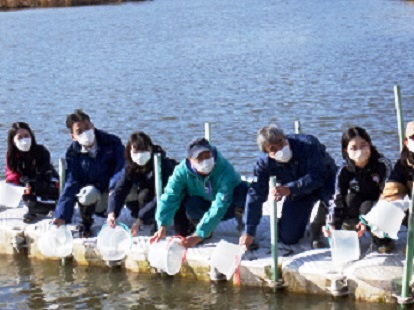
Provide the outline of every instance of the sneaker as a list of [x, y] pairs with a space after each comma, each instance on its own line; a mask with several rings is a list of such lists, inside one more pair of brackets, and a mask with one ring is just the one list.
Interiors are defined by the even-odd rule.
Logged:
[[311, 245], [312, 249], [322, 249], [326, 247], [325, 243], [323, 241], [319, 240], [315, 240], [313, 241], [312, 241]]
[[395, 243], [392, 241], [391, 241], [386, 244], [385, 244], [378, 246], [378, 252], [384, 254], [388, 254], [392, 252], [392, 251], [395, 247]]
[[223, 281], [227, 280], [225, 275], [219, 272], [216, 268], [212, 268], [210, 271], [210, 279], [213, 281]]
[[33, 222], [36, 218], [37, 217], [36, 214], [28, 213], [27, 213], [23, 215], [23, 222], [25, 223], [29, 223]]

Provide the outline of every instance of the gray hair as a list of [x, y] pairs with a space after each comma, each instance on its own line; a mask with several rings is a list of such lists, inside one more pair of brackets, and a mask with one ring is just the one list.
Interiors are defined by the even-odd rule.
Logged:
[[259, 147], [259, 148], [262, 152], [266, 152], [266, 147], [271, 144], [275, 144], [280, 136], [284, 137], [284, 133], [282, 129], [279, 128], [275, 125], [271, 125], [263, 127], [258, 131], [257, 136], [257, 143]]

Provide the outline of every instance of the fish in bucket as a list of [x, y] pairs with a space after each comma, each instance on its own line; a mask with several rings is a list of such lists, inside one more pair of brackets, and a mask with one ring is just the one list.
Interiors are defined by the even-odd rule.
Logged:
[[156, 243], [152, 243], [149, 248], [148, 256], [148, 260], [151, 266], [165, 272], [170, 275], [174, 275], [179, 272], [184, 261], [186, 256], [186, 248], [180, 244], [183, 237], [179, 236], [175, 236], [170, 238], [162, 240]]
[[365, 215], [361, 215], [360, 218], [362, 222], [370, 227], [373, 234], [380, 238], [388, 237], [394, 239], [398, 239], [397, 235], [402, 223], [402, 221], [405, 215], [405, 210], [407, 210], [410, 203], [410, 201], [406, 200], [399, 200], [393, 201], [379, 200], [377, 204], [372, 208], [370, 212]]
[[113, 228], [105, 224], [102, 228], [98, 235], [97, 240], [97, 247], [102, 256], [104, 260], [109, 261], [116, 261], [124, 259], [129, 252], [132, 246], [132, 237], [131, 233], [129, 229], [125, 224], [118, 222], [116, 226]]

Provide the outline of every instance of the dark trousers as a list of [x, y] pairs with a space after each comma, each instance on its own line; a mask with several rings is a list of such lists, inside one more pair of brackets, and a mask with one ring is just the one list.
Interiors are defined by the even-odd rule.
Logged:
[[[54, 210], [56, 205], [56, 201], [58, 200], [59, 196], [59, 189], [57, 188], [55, 183], [49, 182], [49, 186], [45, 186], [41, 188], [39, 187], [36, 188], [36, 192], [33, 194], [24, 194], [22, 197], [24, 203], [28, 208], [28, 213], [33, 215], [37, 214], [41, 214], [45, 215]], [[49, 201], [51, 202], [46, 202], [38, 201], [38, 198]]]
[[[183, 201], [174, 218], [174, 222], [176, 233], [184, 236], [190, 234], [194, 231], [194, 224], [201, 220], [205, 213], [210, 209], [212, 202], [206, 200], [200, 196], [187, 196]], [[222, 219], [224, 221], [233, 218], [239, 214], [241, 214], [245, 204], [248, 187], [247, 182], [242, 182], [234, 189], [233, 196], [233, 203], [229, 207]]]
[[134, 218], [138, 218], [142, 220], [146, 224], [150, 224], [154, 222], [155, 216], [156, 207], [157, 205], [154, 199], [154, 194], [148, 189], [142, 189], [137, 192], [138, 196], [137, 200], [126, 202], [126, 206], [131, 212], [131, 216]]

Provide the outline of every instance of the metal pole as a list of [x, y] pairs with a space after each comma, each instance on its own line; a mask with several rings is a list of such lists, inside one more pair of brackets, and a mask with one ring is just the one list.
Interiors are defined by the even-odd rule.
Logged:
[[300, 121], [295, 121], [294, 125], [295, 129], [295, 134], [300, 134], [301, 132], [301, 126]]
[[210, 143], [211, 141], [211, 124], [207, 122], [204, 124], [205, 126], [204, 125], [205, 129], [205, 139], [207, 139]]
[[413, 215], [414, 203], [414, 189], [411, 199], [412, 197], [412, 202], [409, 208], [408, 231], [407, 236], [406, 255], [406, 259], [404, 267], [404, 271], [402, 287], [402, 299], [406, 299], [410, 297], [410, 287], [413, 269], [413, 261], [414, 247], [413, 249], [414, 241], [414, 225], [413, 221], [414, 219]]
[[161, 160], [161, 154], [157, 153], [154, 153], [154, 163], [155, 183], [155, 187], [157, 199], [157, 205], [159, 205], [159, 204], [163, 189], [162, 182]]
[[60, 195], [63, 191], [66, 179], [66, 163], [65, 159], [61, 158], [59, 160], [59, 189]]
[[[271, 239], [271, 243], [272, 265], [272, 280], [277, 283], [279, 279], [278, 270], [278, 228], [277, 205], [277, 201], [270, 200], [270, 219]], [[276, 177], [271, 175], [269, 185], [269, 190], [276, 187]]]
[[404, 146], [403, 142], [404, 138], [404, 124], [402, 111], [401, 102], [401, 96], [400, 87], [397, 85], [394, 86], [395, 105], [397, 118], [400, 147], [400, 152]]

